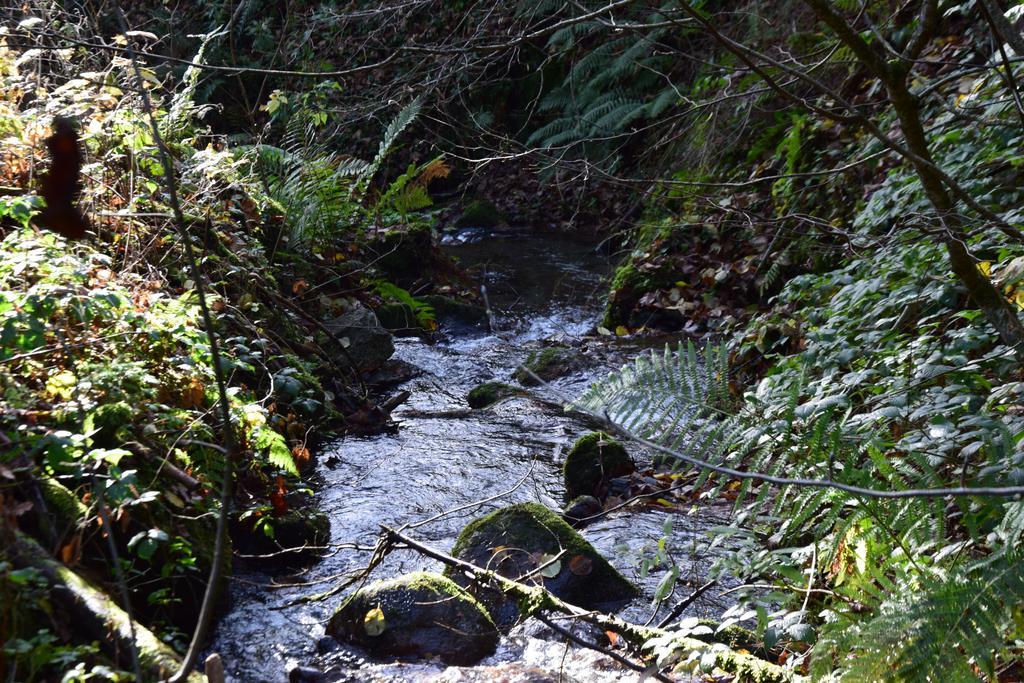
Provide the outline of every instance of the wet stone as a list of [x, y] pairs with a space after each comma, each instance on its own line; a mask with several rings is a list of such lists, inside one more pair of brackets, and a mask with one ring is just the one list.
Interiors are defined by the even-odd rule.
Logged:
[[[357, 302], [346, 312], [326, 324], [327, 329], [339, 340], [347, 340], [347, 346], [344, 350], [338, 350], [336, 355], [351, 357], [360, 372], [370, 372], [382, 366], [394, 353], [394, 346], [391, 334], [382, 326], [373, 311]], [[332, 344], [328, 344], [325, 348], [329, 348]]]
[[329, 680], [324, 672], [317, 668], [304, 666], [299, 666], [290, 670], [288, 676], [289, 683], [322, 683]]
[[610, 495], [623, 495], [616, 489], [621, 488], [628, 493], [629, 484], [615, 481], [616, 479], [631, 474], [635, 469], [632, 459], [621, 444], [602, 432], [593, 432], [582, 437], [576, 441], [567, 456], [563, 468], [563, 478], [568, 499], [591, 495], [603, 500]]
[[563, 514], [570, 523], [579, 526], [591, 520], [590, 519], [600, 514], [603, 510], [602, 503], [595, 496], [584, 495], [573, 499], [566, 507]]
[[467, 665], [475, 663], [495, 650], [498, 640], [498, 633], [489, 615], [472, 596], [449, 579], [437, 574], [417, 572], [386, 581], [375, 582], [351, 595], [337, 610], [327, 626], [327, 633], [340, 641], [356, 644], [378, 658], [421, 659], [437, 657], [448, 664]]
[[514, 374], [515, 379], [525, 386], [535, 386], [558, 378], [579, 370], [583, 366], [578, 351], [565, 347], [550, 347], [537, 351], [531, 352], [521, 366]]
[[[537, 503], [522, 503], [497, 510], [473, 521], [462, 531], [451, 553], [456, 557], [514, 579], [529, 575], [529, 581], [537, 582], [557, 597], [584, 608], [609, 608], [623, 603], [637, 595], [637, 589], [617, 571], [581, 536], [556, 513]], [[497, 591], [473, 585], [460, 573], [448, 569], [446, 573], [477, 595], [500, 626], [507, 627], [518, 619], [520, 608]], [[561, 553], [560, 560], [550, 562]]]

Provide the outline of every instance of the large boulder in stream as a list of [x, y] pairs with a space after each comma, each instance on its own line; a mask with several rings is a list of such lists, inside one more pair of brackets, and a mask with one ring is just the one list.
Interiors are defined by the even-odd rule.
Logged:
[[[637, 589], [617, 571], [579, 534], [558, 515], [542, 505], [534, 503], [522, 503], [499, 509], [475, 520], [463, 529], [452, 550], [452, 555], [467, 562], [490, 569], [510, 578], [531, 577], [523, 581], [542, 583], [543, 587], [559, 598], [584, 608], [611, 608], [624, 603], [638, 594]], [[461, 573], [448, 567], [446, 574], [469, 589], [489, 610], [496, 623], [504, 627], [514, 622], [519, 612], [517, 606], [497, 591], [473, 584]]]
[[377, 581], [353, 593], [336, 611], [327, 625], [326, 632], [337, 640], [357, 644], [377, 657], [408, 659], [438, 657], [447, 664], [460, 665], [474, 664], [495, 650], [499, 637], [497, 629], [485, 609], [466, 591], [444, 576], [426, 572], [416, 572], [385, 581]]
[[514, 374], [515, 379], [525, 386], [533, 386], [559, 378], [581, 368], [582, 364], [578, 352], [566, 347], [550, 347], [540, 350], [531, 352]]
[[563, 468], [563, 475], [566, 492], [566, 498], [571, 500], [581, 496], [594, 496], [603, 500], [607, 491], [608, 482], [614, 478], [628, 475], [635, 471], [634, 462], [622, 445], [603, 432], [593, 432], [578, 439], [568, 453]]
[[[349, 310], [326, 324], [326, 326], [336, 338], [348, 341], [345, 351], [355, 364], [360, 372], [367, 373], [379, 368], [392, 356], [395, 350], [391, 333], [383, 328], [374, 312], [356, 301]], [[342, 350], [337, 355], [343, 355]]]

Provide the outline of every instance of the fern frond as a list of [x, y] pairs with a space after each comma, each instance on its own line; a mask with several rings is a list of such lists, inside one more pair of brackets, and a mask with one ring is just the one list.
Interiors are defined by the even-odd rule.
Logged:
[[201, 65], [205, 57], [206, 49], [213, 39], [222, 36], [224, 32], [214, 31], [203, 36], [199, 49], [193, 59], [194, 63], [187, 68], [182, 79], [182, 86], [175, 93], [171, 100], [167, 115], [160, 122], [160, 133], [166, 139], [172, 140], [176, 139], [185, 131], [192, 119], [203, 114], [209, 107], [200, 107], [195, 104], [195, 96], [202, 69]]
[[957, 572], [944, 581], [933, 580], [921, 590], [892, 597], [862, 631], [854, 648], [854, 655], [843, 669], [843, 678], [849, 680], [932, 681], [978, 681], [978, 672], [993, 678], [997, 654], [1004, 649], [1014, 630], [1013, 611], [1024, 602], [1024, 573], [1020, 565], [1022, 557], [1008, 554], [995, 563]]
[[400, 135], [418, 116], [421, 110], [423, 100], [422, 96], [415, 99], [403, 108], [393, 120], [389, 123], [381, 140], [375, 157], [363, 174], [363, 178], [368, 179], [374, 175], [389, 153]]
[[[728, 374], [720, 372], [725, 348], [707, 344], [701, 359], [691, 341], [672, 350], [667, 346], [662, 354], [651, 353], [640, 356], [631, 364], [595, 383], [573, 405], [579, 409], [601, 415], [635, 433], [642, 433], [654, 441], [707, 449], [712, 441], [723, 436], [722, 424], [707, 424], [712, 417], [727, 418], [732, 417], [709, 399], [728, 395]], [[707, 367], [717, 368], [709, 373]]]

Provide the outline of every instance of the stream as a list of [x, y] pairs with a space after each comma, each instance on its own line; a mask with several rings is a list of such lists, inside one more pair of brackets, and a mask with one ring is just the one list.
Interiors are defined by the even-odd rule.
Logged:
[[[494, 233], [470, 229], [446, 239], [445, 249], [485, 281], [499, 332], [443, 327], [444, 340], [430, 344], [414, 338], [396, 339], [396, 357], [424, 371], [400, 387], [411, 392], [411, 398], [393, 413], [398, 432], [329, 442], [320, 451], [313, 481], [316, 505], [330, 516], [332, 542], [373, 546], [381, 523], [396, 526], [421, 521], [460, 506], [471, 506], [408, 531], [418, 539], [448, 551], [466, 522], [495, 508], [517, 502], [536, 501], [558, 510], [563, 506], [560, 460], [570, 444], [589, 429], [566, 415], [526, 398], [512, 398], [485, 410], [467, 411], [465, 396], [476, 384], [493, 379], [512, 383], [511, 374], [530, 350], [555, 342], [573, 346], [586, 361], [586, 369], [553, 382], [538, 392], [553, 400], [578, 396], [587, 386], [643, 349], [639, 342], [593, 334], [611, 268], [591, 243], [513, 231]], [[328, 590], [346, 573], [365, 565], [370, 553], [339, 548], [298, 576], [276, 578], [245, 567], [236, 572], [231, 585], [231, 610], [220, 620], [209, 651], [220, 653], [231, 682], [286, 681], [297, 666], [325, 671], [324, 681], [547, 681], [633, 681], [638, 676], [602, 654], [572, 646], [538, 622], [529, 620], [504, 637], [496, 653], [474, 667], [446, 667], [438, 662], [397, 663], [372, 661], [359, 651], [323, 639], [324, 625], [343, 596], [281, 609], [295, 599]], [[626, 618], [645, 622], [652, 612], [651, 597], [664, 572], [639, 573], [640, 559], [650, 555], [664, 532], [666, 512], [642, 508], [619, 510], [583, 529], [583, 535], [622, 573], [642, 587], [644, 594], [620, 612]], [[723, 521], [726, 509], [712, 505], [674, 516], [669, 545], [685, 579], [700, 585], [713, 559], [704, 530]], [[370, 578], [381, 579], [420, 569], [440, 571], [440, 564], [404, 549], [390, 554]], [[718, 616], [724, 605], [721, 594], [710, 591], [687, 610], [685, 616]], [[631, 448], [641, 470], [650, 457]], [[508, 494], [479, 506], [471, 504], [504, 492]], [[293, 672], [293, 680], [318, 680], [310, 677]]]

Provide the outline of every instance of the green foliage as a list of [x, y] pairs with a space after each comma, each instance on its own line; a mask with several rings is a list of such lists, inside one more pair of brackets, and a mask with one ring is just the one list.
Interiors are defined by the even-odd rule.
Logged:
[[826, 616], [844, 628], [831, 628], [819, 647], [822, 657], [818, 669], [823, 673], [833, 664], [837, 655], [847, 660], [842, 670], [847, 680], [899, 681], [930, 680], [940, 670], [944, 681], [978, 681], [979, 673], [992, 680], [997, 680], [997, 662], [1013, 655], [1020, 642], [1020, 605], [1024, 599], [1024, 576], [1019, 567], [1019, 555], [1011, 554], [976, 562], [970, 567], [959, 568], [943, 576], [925, 580], [917, 590], [891, 596], [866, 624], [849, 623], [848, 619], [832, 610]]
[[373, 213], [379, 215], [388, 211], [396, 213], [401, 221], [408, 222], [410, 213], [433, 206], [433, 202], [427, 190], [428, 184], [434, 179], [447, 177], [451, 171], [441, 156], [420, 166], [412, 162], [405, 172], [396, 178], [380, 196], [375, 203]]
[[418, 324], [425, 329], [433, 329], [437, 326], [435, 313], [433, 307], [429, 304], [412, 296], [408, 291], [386, 280], [379, 280], [374, 283], [374, 289], [384, 298], [408, 306], [415, 316]]
[[[373, 178], [405, 129], [415, 120], [422, 106], [421, 99], [416, 99], [400, 111], [387, 127], [374, 159], [369, 162], [341, 155], [331, 150], [319, 131], [322, 121], [315, 110], [301, 108], [288, 118], [281, 146], [259, 145], [238, 150], [251, 163], [253, 171], [263, 179], [267, 191], [265, 200], [285, 217], [289, 231], [285, 239], [290, 249], [307, 252], [354, 238], [360, 234], [367, 217], [361, 203]], [[411, 168], [385, 195], [388, 203], [403, 214], [429, 205], [429, 198], [421, 186], [407, 187], [417, 169]]]
[[107, 665], [101, 656], [98, 643], [67, 644], [48, 627], [51, 623], [50, 587], [47, 580], [38, 570], [31, 568], [15, 569], [0, 550], [0, 646], [5, 664], [5, 672], [11, 679], [33, 683], [56, 680], [55, 676], [64, 676], [59, 680], [69, 682], [90, 680], [115, 682], [132, 680], [132, 675]]
[[[551, 148], [565, 148], [562, 153], [571, 158], [584, 157], [613, 170], [619, 163], [618, 148], [642, 121], [658, 117], [679, 98], [679, 92], [666, 74], [671, 71], [672, 59], [658, 49], [659, 42], [670, 35], [669, 30], [661, 28], [639, 33], [627, 31], [617, 36], [603, 36], [599, 42], [593, 42], [593, 34], [603, 28], [597, 20], [578, 23], [553, 33], [548, 42], [548, 49], [570, 64], [563, 81], [542, 96], [537, 109], [538, 113], [551, 119], [530, 133], [527, 144]], [[657, 22], [658, 13], [635, 15], [636, 20]]]
[[[735, 346], [740, 358], [750, 357], [754, 343], [773, 365], [737, 406], [728, 393], [727, 351], [709, 346], [703, 361], [692, 349], [643, 357], [591, 388], [576, 405], [606, 416], [639, 436], [718, 465], [780, 476], [825, 479], [879, 491], [1024, 482], [1020, 443], [1024, 436], [1024, 419], [1015, 407], [1024, 395], [1013, 356], [975, 311], [961, 309], [964, 299], [946, 269], [941, 245], [911, 237], [823, 275], [803, 275], [788, 282], [777, 299], [778, 311], [756, 319]], [[768, 597], [784, 609], [759, 619], [759, 636], [772, 642], [817, 641], [810, 658], [820, 675], [837, 672], [853, 680], [921, 680], [944, 661], [970, 678], [973, 665], [988, 671], [1014, 653], [1016, 606], [1024, 586], [1013, 569], [1020, 546], [1020, 506], [989, 498], [871, 500], [828, 488], [785, 487], [777, 491], [749, 481], [739, 483], [705, 472], [700, 476], [736, 493], [734, 523], [713, 530], [713, 544], [728, 547], [717, 571], [775, 584]], [[802, 602], [809, 572], [831, 592], [819, 619], [792, 606]], [[1013, 252], [1003, 251], [993, 270], [1010, 272]], [[754, 615], [765, 594], [741, 598]]]

